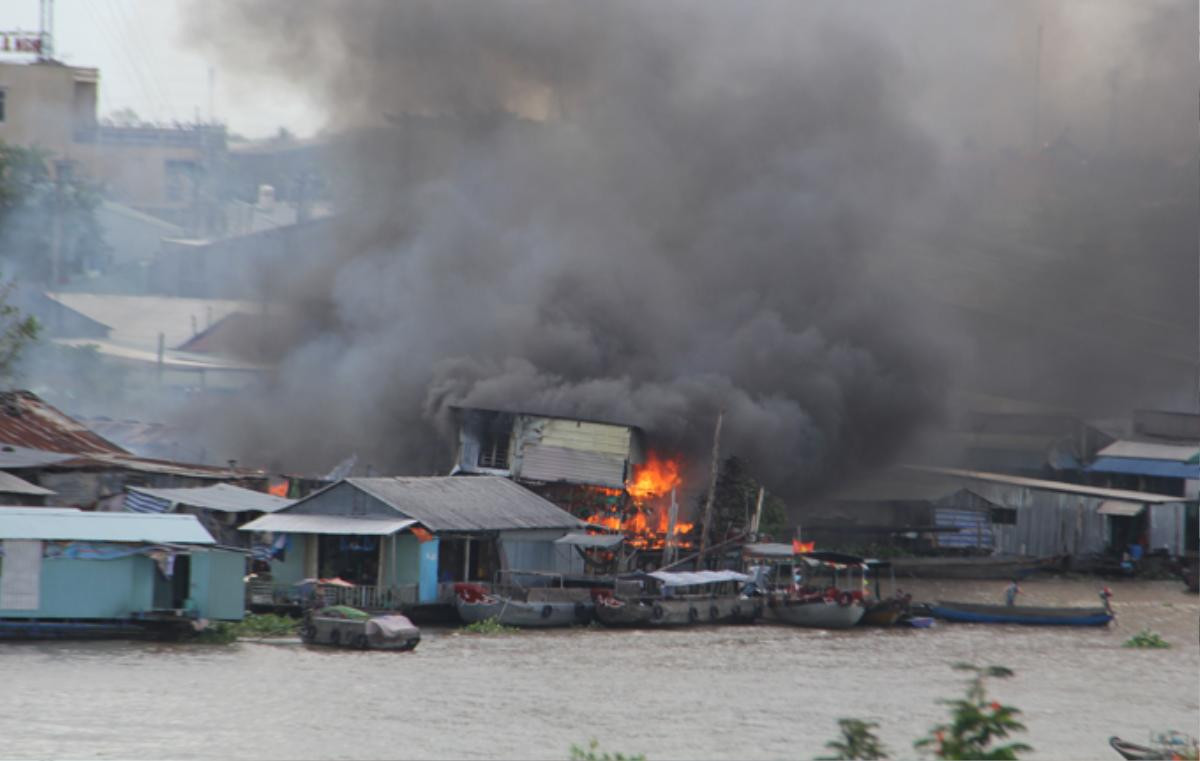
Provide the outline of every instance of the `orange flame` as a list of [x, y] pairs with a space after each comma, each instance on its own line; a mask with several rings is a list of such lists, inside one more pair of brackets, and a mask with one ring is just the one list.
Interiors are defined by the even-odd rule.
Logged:
[[[625, 491], [598, 488], [594, 490], [610, 497], [628, 495], [628, 500], [610, 501], [606, 507], [585, 519], [590, 523], [624, 532], [629, 545], [641, 549], [661, 549], [666, 545], [668, 529], [668, 506], [665, 499], [670, 492], [682, 485], [680, 460], [650, 452], [644, 464], [634, 467], [633, 477], [626, 485]], [[693, 529], [693, 523], [677, 521], [671, 543], [680, 548], [690, 548], [692, 543], [684, 537]]]

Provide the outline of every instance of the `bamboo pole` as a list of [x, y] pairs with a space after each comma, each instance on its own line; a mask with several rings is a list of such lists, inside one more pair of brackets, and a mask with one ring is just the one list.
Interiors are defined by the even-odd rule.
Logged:
[[750, 533], [756, 537], [759, 531], [760, 520], [764, 501], [765, 491], [765, 487], [760, 486], [757, 497], [756, 506], [750, 528]]
[[710, 479], [701, 530], [700, 556], [705, 555], [708, 547], [708, 537], [711, 529], [712, 513], [719, 468], [719, 441], [723, 420], [724, 410], [721, 410], [718, 415], [714, 433]]
[[669, 563], [673, 562], [676, 548], [675, 539], [675, 532], [677, 523], [678, 511], [678, 506], [676, 493], [676, 489], [674, 486], [671, 491], [670, 505], [668, 511], [668, 519], [667, 532], [665, 546], [665, 563]]

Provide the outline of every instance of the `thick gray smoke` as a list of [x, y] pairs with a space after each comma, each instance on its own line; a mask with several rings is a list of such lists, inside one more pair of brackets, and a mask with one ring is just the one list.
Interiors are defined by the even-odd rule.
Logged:
[[[921, 425], [941, 415], [947, 387], [958, 375], [986, 374], [950, 363], [950, 356], [978, 352], [945, 305], [912, 288], [911, 267], [956, 264], [946, 226], [974, 208], [977, 184], [951, 185], [973, 143], [1027, 140], [1027, 117], [1010, 129], [1014, 109], [1029, 114], [1030, 78], [1006, 76], [1026, 57], [1011, 46], [1036, 30], [1039, 8], [930, 2], [890, 11], [813, 3], [535, 2], [254, 2], [197, 5], [190, 34], [250, 71], [309, 89], [344, 139], [331, 173], [341, 187], [336, 250], [310, 251], [265, 273], [263, 298], [288, 304], [309, 329], [292, 341], [266, 395], [209, 418], [212, 436], [246, 460], [289, 469], [319, 469], [354, 451], [379, 472], [437, 472], [449, 464], [448, 405], [520, 409], [632, 422], [647, 428], [654, 444], [704, 458], [718, 410], [726, 410], [724, 450], [742, 455], [777, 492], [797, 494], [825, 477], [886, 459]], [[1047, 105], [1045, 134], [1062, 125], [1063, 115]], [[942, 68], [970, 51], [958, 72]]]

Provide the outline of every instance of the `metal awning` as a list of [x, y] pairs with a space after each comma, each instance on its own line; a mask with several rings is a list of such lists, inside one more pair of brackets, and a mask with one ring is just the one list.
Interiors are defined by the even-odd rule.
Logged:
[[388, 535], [416, 525], [417, 521], [410, 519], [378, 519], [358, 518], [334, 515], [315, 515], [305, 514], [275, 513], [263, 516], [242, 526], [241, 531], [343, 535]]
[[1136, 503], [1116, 500], [1105, 500], [1101, 504], [1097, 511], [1099, 514], [1119, 516], [1134, 516], [1138, 515], [1145, 509], [1145, 505]]
[[793, 545], [780, 543], [758, 543], [754, 544], [748, 544], [743, 547], [744, 554], [760, 557], [779, 558], [792, 558], [796, 554]]
[[624, 541], [624, 536], [620, 534], [593, 534], [569, 533], [555, 540], [554, 544], [565, 545], [570, 545], [588, 548], [600, 548], [609, 549], [617, 546]]

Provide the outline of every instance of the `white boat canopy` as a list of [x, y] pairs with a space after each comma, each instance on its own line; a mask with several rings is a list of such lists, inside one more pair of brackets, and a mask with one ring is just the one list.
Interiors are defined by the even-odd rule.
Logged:
[[703, 585], [731, 581], [747, 582], [753, 579], [750, 575], [728, 570], [724, 571], [704, 571], [675, 573], [658, 571], [647, 574], [667, 587], [674, 587]]

